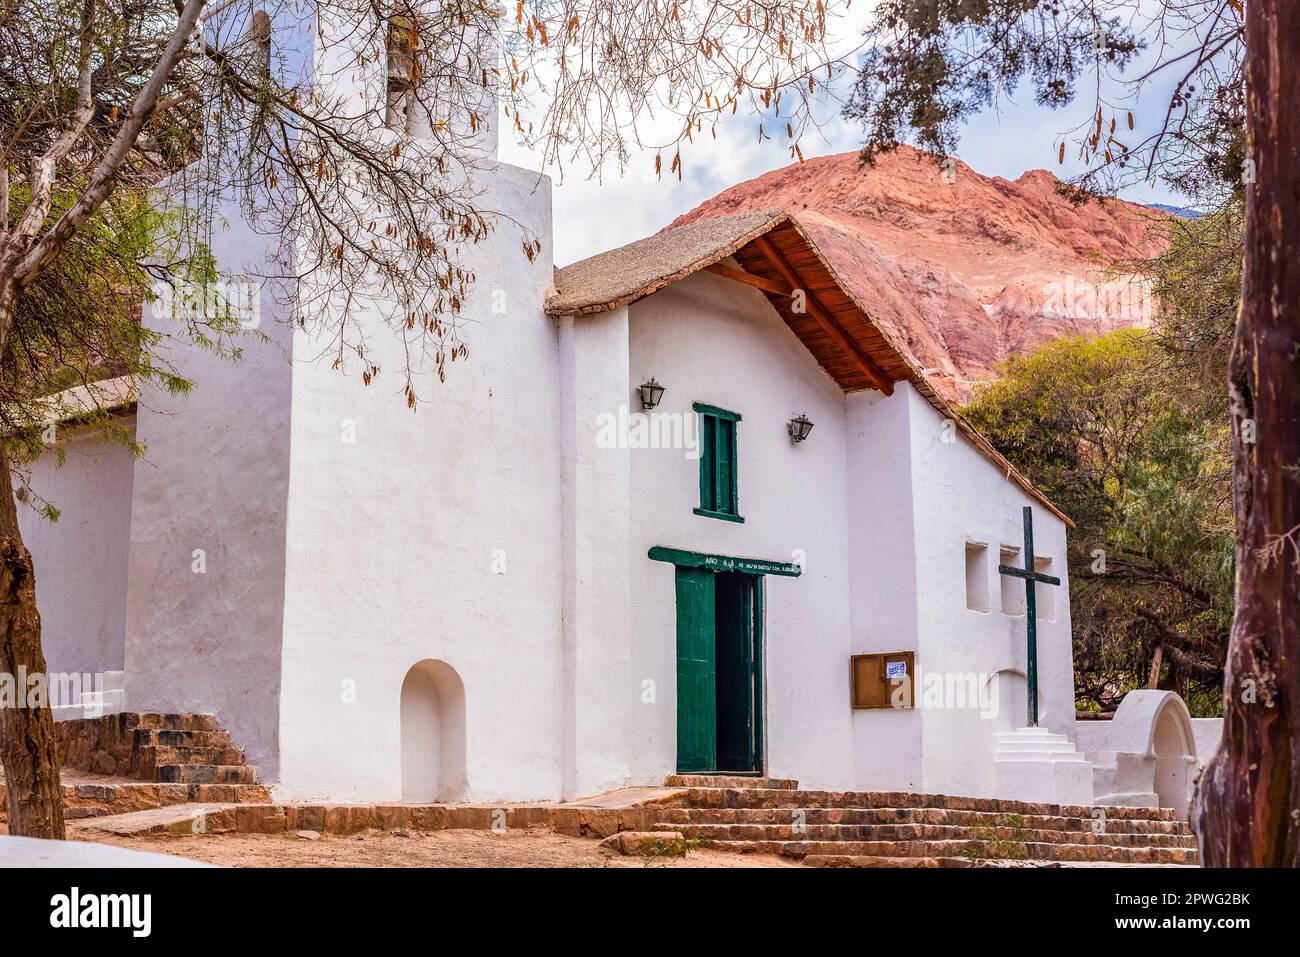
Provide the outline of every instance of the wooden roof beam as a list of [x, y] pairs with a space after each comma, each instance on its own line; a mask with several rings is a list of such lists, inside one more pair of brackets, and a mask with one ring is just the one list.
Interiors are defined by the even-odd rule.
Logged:
[[796, 272], [767, 236], [756, 237], [754, 243], [793, 290], [804, 288], [806, 306], [809, 314], [836, 343], [843, 349], [872, 383], [885, 395], [893, 395], [893, 382], [880, 368], [857, 344], [821, 304], [812, 293], [801, 284]]
[[722, 263], [715, 263], [705, 267], [705, 270], [725, 278], [757, 288], [766, 293], [788, 297], [793, 297], [793, 290], [788, 286]]

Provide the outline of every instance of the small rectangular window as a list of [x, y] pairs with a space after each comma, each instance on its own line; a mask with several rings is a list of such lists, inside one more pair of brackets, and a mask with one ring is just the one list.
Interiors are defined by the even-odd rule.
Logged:
[[738, 511], [738, 493], [737, 424], [742, 418], [739, 414], [696, 402], [692, 408], [699, 414], [700, 460], [700, 506], [694, 510], [696, 514], [731, 521], [744, 522]]
[[[1035, 596], [1036, 614], [1041, 620], [1052, 622], [1056, 621], [1056, 594], [1059, 588], [1047, 583], [1035, 582]], [[1053, 575], [1053, 559], [1035, 556], [1035, 571], [1041, 574]]]
[[853, 655], [851, 661], [852, 706], [855, 710], [914, 707], [914, 652], [895, 652], [893, 653]]
[[[1023, 616], [1025, 612], [1025, 579], [1011, 575], [1000, 574], [1001, 582], [1001, 612], [1009, 616]], [[1000, 564], [1014, 567], [1021, 567], [1020, 549], [1004, 545], [1000, 550]]]
[[990, 611], [989, 600], [988, 546], [984, 543], [966, 542], [965, 553], [966, 605], [968, 609], [980, 612]]

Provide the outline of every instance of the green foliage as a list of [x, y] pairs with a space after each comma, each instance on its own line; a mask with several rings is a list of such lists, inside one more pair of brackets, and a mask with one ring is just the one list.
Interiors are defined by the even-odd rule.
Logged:
[[[62, 436], [69, 428], [94, 429], [104, 441], [123, 444], [137, 454], [144, 452], [116, 408], [105, 408], [65, 395], [66, 390], [127, 376], [139, 387], [153, 385], [172, 394], [186, 394], [193, 385], [166, 360], [168, 339], [181, 337], [231, 361], [239, 357], [238, 339], [258, 332], [243, 329], [233, 311], [217, 309], [201, 315], [185, 316], [165, 333], [141, 324], [141, 302], [155, 302], [157, 290], [215, 287], [222, 278], [207, 248], [182, 239], [191, 232], [182, 209], [159, 210], [142, 190], [119, 189], [21, 294], [13, 314], [7, 349], [0, 364], [0, 424], [9, 461], [18, 471], [20, 498], [50, 520], [58, 520], [58, 508], [27, 486], [24, 466], [51, 450], [61, 466], [67, 458]], [[57, 217], [78, 197], [74, 189], [57, 190], [50, 218]], [[24, 190], [15, 190], [10, 201], [21, 208], [26, 201]]]
[[[1062, 192], [1076, 201], [1112, 193], [1123, 185], [1159, 177], [1180, 192], [1216, 206], [1225, 193], [1239, 192], [1246, 170], [1244, 146], [1243, 18], [1240, 3], [1136, 0], [880, 0], [865, 34], [868, 44], [844, 115], [864, 126], [864, 160], [909, 140], [939, 158], [956, 153], [961, 126], [1029, 84], [1037, 103], [1056, 108], [1082, 100], [1093, 105], [1087, 119], [1062, 138], [1041, 144], [1059, 164], [1066, 161], [1066, 138], [1074, 141], [1087, 170]], [[1168, 96], [1134, 116], [1166, 75], [1172, 83]]]
[[1029, 78], [1037, 102], [1056, 107], [1074, 100], [1076, 82], [1083, 70], [1102, 64], [1122, 70], [1145, 45], [1119, 17], [1081, 16], [1074, 7], [1090, 4], [1044, 4], [1037, 0], [885, 0], [877, 6], [869, 34], [877, 42], [866, 52], [846, 115], [863, 122], [867, 130], [866, 159], [914, 136], [919, 146], [939, 156], [955, 152], [960, 124], [1016, 88], [1023, 76]]
[[1077, 522], [1068, 553], [1079, 707], [1112, 709], [1129, 689], [1146, 686], [1155, 650], [1162, 647], [1161, 686], [1179, 689], [1196, 714], [1217, 710], [1224, 648], [1231, 619], [1233, 564], [1229, 487], [1230, 453], [1228, 423], [1194, 386], [1167, 378], [1169, 357], [1155, 334], [1125, 329], [1097, 339], [1066, 338], [1004, 363], [1001, 377], [981, 388], [965, 411], [969, 420]]

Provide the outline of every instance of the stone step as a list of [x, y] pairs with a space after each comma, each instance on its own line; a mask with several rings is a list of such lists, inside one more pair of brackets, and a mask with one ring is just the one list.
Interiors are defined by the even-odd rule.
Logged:
[[1026, 842], [1020, 845], [980, 840], [954, 840], [950, 841], [895, 842], [804, 842], [801, 847], [787, 845], [785, 854], [804, 852], [805, 856], [845, 853], [888, 856], [961, 857], [970, 859], [1132, 863], [1137, 864], [1175, 864], [1194, 865], [1197, 860], [1196, 848], [1117, 847], [1106, 845], [1087, 845], [1074, 843]]
[[134, 754], [135, 766], [135, 776], [143, 780], [154, 780], [157, 776], [157, 768], [168, 765], [208, 765], [229, 766], [244, 765], [245, 757], [242, 749], [231, 747], [175, 747], [152, 745], [136, 749]]
[[[271, 799], [270, 789], [262, 785], [234, 784], [162, 784], [154, 782], [68, 783], [62, 786], [65, 818], [69, 820], [96, 818], [195, 802], [217, 802], [235, 804], [268, 804]], [[5, 820], [5, 787], [0, 783], [0, 821]]]
[[134, 715], [136, 729], [147, 729], [195, 731], [215, 731], [220, 729], [215, 714], [193, 713], [173, 713], [141, 712]]
[[865, 825], [845, 824], [676, 824], [660, 821], [654, 826], [658, 830], [673, 830], [687, 837], [707, 840], [712, 843], [738, 841], [868, 842], [877, 841], [951, 841], [978, 840], [988, 842], [1074, 844], [1090, 846], [1196, 848], [1195, 838], [1189, 835], [1159, 834], [1098, 834], [1046, 829], [1030, 829], [1011, 827], [988, 827], [974, 828], [950, 825], [880, 824]]
[[[709, 808], [667, 807], [658, 812], [658, 819], [666, 824], [790, 824], [799, 813], [804, 824], [923, 824], [965, 826], [1018, 826], [1022, 828], [1093, 833], [1096, 820], [1092, 817], [1070, 817], [1059, 815], [1010, 815], [999, 812], [952, 810], [937, 808], [832, 808], [820, 807], [798, 808]], [[1100, 819], [1102, 833], [1192, 835], [1191, 829], [1185, 821], [1111, 818]]]
[[[840, 792], [788, 790], [753, 788], [690, 788], [683, 794], [672, 799], [669, 806], [704, 808], [934, 808], [1034, 815], [1055, 815], [1092, 818], [1094, 810], [1092, 806], [1026, 802], [991, 798], [979, 798], [904, 792]], [[1103, 809], [1106, 820], [1178, 820], [1173, 808], [1107, 806]]]
[[808, 855], [803, 862], [805, 866], [828, 868], [955, 868], [1025, 866], [1060, 867], [1058, 862], [1017, 861], [1013, 862], [973, 858], [945, 857], [924, 857], [906, 858], [860, 855], [828, 855]]
[[1129, 863], [1136, 864], [1196, 864], [1197, 851], [1191, 848], [1119, 847], [1105, 845], [1066, 844], [1035, 842], [1007, 842], [972, 840], [945, 840], [941, 841], [798, 841], [735, 841], [710, 843], [711, 847], [743, 853], [767, 853], [803, 858], [816, 855], [885, 857], [890, 858], [942, 858], [949, 857], [990, 860]]
[[206, 801], [179, 803], [173, 806], [146, 809], [76, 822], [72, 826], [72, 830], [95, 840], [102, 834], [122, 836], [138, 836], [158, 834], [190, 835], [195, 834], [222, 833], [230, 830], [227, 820], [242, 806], [228, 802]]
[[231, 784], [257, 784], [257, 770], [254, 766], [241, 765], [176, 764], [166, 764], [157, 766], [157, 780], [164, 783]]
[[219, 748], [232, 746], [232, 740], [227, 730], [198, 731], [194, 730], [176, 730], [152, 728], [137, 728], [134, 732], [134, 747], [141, 748], [155, 746], [178, 747], [210, 747]]
[[738, 775], [718, 775], [689, 774], [685, 775], [673, 775], [666, 778], [665, 787], [680, 788], [776, 789], [785, 790], [793, 790], [797, 788], [797, 781], [790, 779], [783, 779]]

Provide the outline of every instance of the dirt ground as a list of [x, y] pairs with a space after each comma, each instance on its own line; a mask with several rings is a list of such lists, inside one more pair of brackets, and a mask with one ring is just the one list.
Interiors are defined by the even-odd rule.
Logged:
[[160, 835], [125, 837], [96, 834], [75, 834], [76, 839], [89, 839], [137, 850], [177, 855], [214, 864], [233, 867], [676, 867], [732, 868], [741, 867], [799, 867], [795, 861], [771, 855], [748, 855], [704, 849], [691, 850], [683, 859], [625, 857], [591, 839], [567, 837], [545, 829], [520, 829], [498, 834], [490, 831], [458, 829], [398, 836], [388, 832], [370, 831], [345, 837], [324, 835], [313, 841], [290, 835]]

